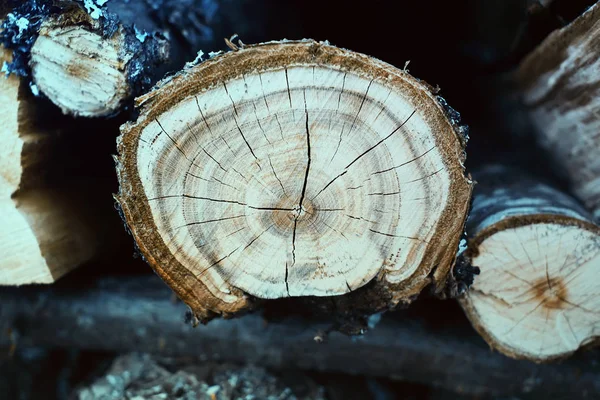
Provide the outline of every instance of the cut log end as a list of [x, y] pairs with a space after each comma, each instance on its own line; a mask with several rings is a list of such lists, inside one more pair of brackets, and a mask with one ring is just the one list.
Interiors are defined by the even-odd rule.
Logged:
[[107, 37], [101, 22], [93, 19], [83, 10], [78, 7], [73, 7], [61, 14], [49, 17], [42, 25], [37, 38], [31, 50], [30, 66], [32, 73], [32, 78], [40, 92], [46, 96], [66, 114], [87, 117], [98, 117], [111, 115], [121, 110], [126, 102], [134, 95], [135, 80], [142, 79], [145, 71], [139, 71], [132, 61], [140, 56], [147, 57], [147, 65], [165, 60], [167, 56], [166, 43], [151, 36], [146, 38], [149, 43], [142, 45], [131, 31], [119, 25], [113, 34]]
[[125, 126], [119, 141], [120, 202], [126, 220], [145, 258], [201, 319], [251, 308], [251, 298], [270, 299], [301, 296], [340, 296], [374, 282], [370, 290], [386, 292], [386, 307], [410, 301], [430, 282], [442, 287], [454, 261], [470, 198], [471, 183], [463, 173], [464, 142], [429, 88], [404, 72], [368, 57], [312, 41], [263, 43], [224, 55], [182, 72], [139, 100], [143, 107], [137, 123]]
[[[600, 228], [579, 216], [579, 210], [566, 208], [567, 197], [547, 186], [526, 180], [518, 183], [495, 187], [495, 196], [478, 195], [476, 190], [473, 211], [474, 219], [482, 222], [473, 228], [473, 234], [466, 255], [473, 265], [481, 267], [481, 274], [461, 302], [474, 326], [492, 347], [512, 357], [542, 362], [566, 357], [581, 348], [597, 341], [599, 324], [596, 316], [600, 311], [600, 301], [597, 295], [600, 285], [596, 277], [600, 263]], [[504, 204], [504, 211], [498, 204], [492, 213], [485, 203], [492, 200]], [[493, 174], [487, 174], [476, 179], [493, 179]]]

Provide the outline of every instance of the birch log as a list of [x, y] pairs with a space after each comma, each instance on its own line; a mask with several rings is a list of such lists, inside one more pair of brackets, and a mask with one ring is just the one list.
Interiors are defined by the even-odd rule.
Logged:
[[449, 119], [441, 102], [426, 84], [379, 60], [307, 39], [299, 42], [272, 42], [238, 49], [191, 68], [160, 84], [158, 89], [138, 99], [141, 110], [137, 122], [124, 125], [118, 143], [119, 201], [126, 221], [144, 257], [203, 322], [218, 314], [231, 315], [253, 307], [255, 300], [303, 296], [341, 296], [357, 292], [355, 303], [366, 303], [371, 312], [409, 302], [430, 282], [440, 292], [453, 266], [469, 203], [472, 183], [464, 174], [464, 139], [461, 128]]
[[76, 116], [93, 117], [106, 116], [120, 111], [126, 102], [131, 98], [155, 65], [165, 62], [168, 56], [167, 41], [151, 35], [137, 36], [132, 27], [126, 27], [111, 19], [94, 17], [75, 2], [64, 2], [60, 13], [49, 15], [41, 26], [38, 37], [32, 47], [30, 63], [32, 78], [39, 90], [61, 109], [63, 113]]
[[600, 218], [600, 2], [596, 4], [566, 27], [554, 32], [524, 60], [517, 73], [517, 78], [522, 88], [524, 102], [532, 118], [540, 144], [553, 155], [553, 163], [558, 171], [566, 175], [576, 196], [584, 202], [586, 207], [591, 210], [596, 219]]
[[[12, 12], [10, 39], [4, 41], [20, 52], [24, 61], [18, 70], [19, 74], [31, 76], [38, 90], [69, 115], [88, 117], [111, 116], [129, 107], [134, 96], [144, 92], [167, 72], [178, 70], [198, 56], [200, 49], [213, 50], [223, 45], [222, 34], [225, 30], [228, 37], [235, 31], [227, 17], [248, 18], [240, 8], [246, 3], [237, 1], [234, 9], [217, 0], [196, 1], [192, 0], [112, 0], [110, 1], [62, 1], [51, 4], [32, 1], [25, 2]], [[250, 30], [250, 24], [236, 25], [242, 34]], [[218, 25], [220, 36], [216, 46], [213, 25]], [[253, 25], [252, 30], [257, 33], [261, 30]], [[265, 21], [259, 17], [253, 23]]]
[[539, 362], [566, 357], [581, 348], [595, 343], [600, 332], [600, 282], [597, 278], [600, 268], [600, 228], [591, 222], [591, 216], [572, 198], [549, 186], [526, 176], [522, 172], [495, 165], [486, 168], [475, 176], [478, 181], [471, 214], [467, 226], [471, 237], [466, 255], [472, 264], [480, 267], [481, 273], [467, 294], [460, 301], [473, 325], [492, 347], [513, 358], [524, 358]]

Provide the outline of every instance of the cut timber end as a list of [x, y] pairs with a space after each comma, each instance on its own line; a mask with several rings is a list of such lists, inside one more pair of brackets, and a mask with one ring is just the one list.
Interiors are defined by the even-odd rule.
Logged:
[[552, 188], [526, 177], [516, 171], [494, 167], [474, 176], [484, 184], [477, 187], [468, 229], [472, 236], [466, 253], [472, 264], [480, 267], [481, 273], [461, 303], [473, 325], [492, 347], [514, 358], [524, 358], [539, 362], [565, 357], [582, 347], [592, 344], [597, 338], [597, 331], [600, 326], [600, 300], [597, 295], [600, 283], [596, 277], [600, 266], [600, 228], [590, 222], [590, 218], [573, 200]]
[[[99, 211], [93, 208], [94, 199], [85, 198], [73, 181], [68, 183], [69, 188], [49, 188], [46, 181], [48, 170], [60, 166], [66, 157], [58, 157], [55, 150], [64, 144], [64, 136], [40, 123], [40, 113], [27, 85], [22, 83], [17, 76], [12, 75], [7, 78], [0, 78], [0, 159], [0, 285], [16, 285], [36, 283], [52, 283], [66, 273], [92, 258], [98, 253], [101, 233], [96, 230], [97, 225], [88, 224]], [[0, 63], [11, 58], [10, 52], [0, 47]]]
[[132, 74], [140, 80], [145, 71], [130, 71], [134, 59], [146, 50], [144, 62], [149, 65], [153, 62], [161, 62], [166, 56], [166, 45], [153, 37], [148, 37], [146, 42], [154, 42], [156, 54], [149, 51], [151, 44], [141, 45], [129, 30], [120, 25], [110, 37], [105, 37], [101, 23], [93, 19], [84, 11], [78, 7], [72, 7], [58, 15], [49, 17], [42, 25], [38, 36], [31, 50], [31, 58], [30, 63], [33, 79], [39, 90], [61, 109], [64, 114], [87, 117], [107, 116], [118, 112], [134, 93]]
[[585, 203], [586, 207], [592, 211], [596, 220], [600, 220], [600, 125], [600, 1], [570, 24], [552, 34], [524, 60], [518, 71], [516, 76], [522, 88], [523, 100], [535, 126], [537, 138], [540, 144], [553, 155], [554, 163], [558, 172], [566, 176], [575, 195]]
[[371, 311], [410, 302], [430, 282], [440, 291], [454, 262], [469, 203], [472, 183], [464, 176], [464, 140], [428, 87], [403, 71], [369, 57], [313, 41], [262, 43], [216, 57], [163, 82], [158, 89], [137, 100], [143, 107], [136, 123], [123, 126], [119, 144], [118, 171], [121, 189], [117, 197], [126, 220], [145, 258], [202, 320], [217, 314], [231, 314], [251, 307], [250, 298], [272, 299], [293, 296], [342, 296], [372, 282], [368, 289], [380, 299]]

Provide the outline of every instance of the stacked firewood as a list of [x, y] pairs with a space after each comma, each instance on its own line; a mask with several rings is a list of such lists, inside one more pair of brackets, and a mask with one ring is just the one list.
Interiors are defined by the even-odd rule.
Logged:
[[[410, 305], [419, 295], [458, 299], [476, 330], [496, 349], [512, 357], [546, 361], [564, 357], [595, 343], [599, 326], [600, 252], [600, 2], [594, 5], [569, 24], [549, 35], [511, 74], [520, 108], [534, 127], [536, 142], [567, 185], [559, 185], [512, 165], [511, 159], [466, 171], [468, 129], [434, 87], [396, 67], [369, 56], [313, 40], [275, 41], [247, 46], [235, 35], [225, 41], [229, 51], [204, 54], [200, 47], [215, 46], [213, 27], [219, 16], [220, 2], [164, 1], [97, 1], [32, 2], [3, 10], [2, 55], [7, 78], [0, 83], [2, 109], [0, 183], [0, 285], [48, 283], [109, 250], [122, 227], [106, 223], [119, 212], [142, 257], [190, 308], [194, 323], [239, 315], [276, 299], [291, 298], [336, 321], [336, 328], [351, 335], [365, 331], [369, 315]], [[94, 153], [109, 157], [89, 139], [87, 148], [69, 146], [76, 136], [96, 134], [117, 137], [116, 122], [122, 122], [114, 158], [119, 185], [115, 210], [95, 201], [112, 193], [95, 180]]]

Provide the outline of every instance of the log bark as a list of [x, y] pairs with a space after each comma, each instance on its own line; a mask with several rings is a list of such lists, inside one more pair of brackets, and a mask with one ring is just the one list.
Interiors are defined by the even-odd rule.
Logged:
[[474, 176], [481, 184], [476, 187], [472, 211], [467, 224], [470, 240], [465, 256], [472, 264], [480, 267], [481, 273], [467, 294], [460, 301], [473, 325], [492, 347], [511, 357], [528, 359], [539, 362], [567, 357], [577, 350], [596, 343], [600, 326], [600, 302], [596, 294], [600, 288], [596, 275], [600, 264], [600, 228], [591, 222], [592, 218], [575, 200], [559, 191], [516, 170], [494, 165], [485, 168]]
[[353, 305], [371, 312], [411, 302], [426, 285], [433, 284], [435, 292], [442, 291], [454, 262], [469, 203], [472, 183], [464, 174], [464, 132], [432, 89], [403, 71], [366, 56], [308, 40], [297, 42], [273, 42], [238, 49], [185, 70], [160, 84], [158, 89], [136, 100], [141, 108], [137, 122], [124, 125], [118, 145], [119, 196], [122, 213], [141, 251], [151, 265], [203, 321], [218, 315], [231, 315], [252, 308], [257, 300], [304, 296], [324, 297], [353, 295]]
[[[132, 98], [142, 93], [168, 72], [181, 69], [185, 63], [202, 57], [201, 49], [209, 51], [224, 47], [223, 35], [230, 36], [234, 31], [229, 16], [237, 16], [235, 28], [242, 34], [250, 30], [250, 25], [240, 22], [242, 5], [247, 7], [246, 1], [237, 3], [233, 9], [225, 0], [112, 0], [108, 2], [79, 1], [41, 2], [28, 1], [13, 10], [3, 42], [11, 48], [19, 51], [19, 65], [10, 66], [9, 71], [31, 77], [37, 91], [47, 97], [66, 114], [87, 117], [111, 116], [130, 108]], [[262, 24], [264, 18], [253, 16], [255, 23]]]
[[36, 40], [31, 49], [30, 65], [32, 78], [38, 89], [66, 114], [87, 117], [96, 117], [114, 114], [121, 110], [130, 98], [139, 92], [144, 83], [148, 86], [154, 68], [168, 59], [168, 48], [166, 39], [153, 35], [138, 33], [130, 26], [124, 26], [113, 19], [88, 14], [77, 2], [64, 2], [59, 12], [49, 15], [41, 26]]
[[0, 347], [52, 346], [61, 348], [116, 352], [142, 351], [159, 355], [178, 356], [205, 361], [247, 363], [275, 369], [298, 369], [392, 378], [426, 385], [475, 396], [494, 396], [526, 398], [597, 398], [600, 394], [599, 352], [587, 352], [558, 364], [536, 364], [521, 360], [514, 360], [492, 352], [464, 320], [447, 319], [451, 310], [433, 312], [431, 318], [423, 318], [424, 313], [415, 314], [411, 309], [385, 314], [373, 329], [360, 338], [352, 338], [333, 331], [324, 343], [315, 343], [315, 334], [328, 326], [318, 321], [289, 317], [279, 321], [266, 322], [260, 314], [254, 314], [228, 321], [220, 320], [195, 328], [183, 323], [186, 305], [171, 301], [172, 292], [155, 276], [105, 277], [92, 283], [79, 278], [68, 279], [47, 287], [0, 288], [0, 331], [13, 333], [0, 335]]
[[523, 61], [516, 76], [521, 86], [523, 101], [529, 112], [536, 129], [536, 134], [539, 142], [553, 157], [553, 164], [558, 172], [564, 175], [569, 181], [573, 192], [592, 212], [597, 220], [600, 216], [600, 133], [600, 3], [596, 3], [582, 15], [566, 27], [553, 33]]
[[[107, 214], [102, 207], [98, 207], [98, 192], [94, 187], [107, 188], [95, 182], [87, 183], [82, 179], [70, 179], [62, 174], [77, 156], [69, 152], [67, 128], [57, 129], [52, 122], [57, 116], [52, 113], [46, 113], [30, 92], [30, 87], [16, 76], [12, 75], [7, 78], [0, 79], [0, 163], [0, 285], [17, 285], [29, 283], [51, 283], [66, 273], [97, 255], [102, 244], [113, 243], [102, 238], [107, 234], [107, 222], [102, 220]], [[1, 48], [1, 61], [10, 61], [10, 52]], [[59, 183], [54, 182], [56, 175], [60, 175]]]

